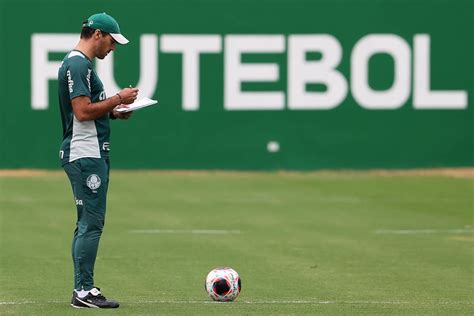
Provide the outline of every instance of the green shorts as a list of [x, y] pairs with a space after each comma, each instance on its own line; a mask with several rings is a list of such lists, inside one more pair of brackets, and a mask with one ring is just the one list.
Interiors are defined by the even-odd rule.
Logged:
[[64, 165], [63, 167], [71, 183], [76, 205], [78, 206], [78, 210], [84, 206], [89, 210], [102, 211], [105, 213], [106, 207], [106, 200], [109, 181], [109, 159], [93, 158], [82, 158]]

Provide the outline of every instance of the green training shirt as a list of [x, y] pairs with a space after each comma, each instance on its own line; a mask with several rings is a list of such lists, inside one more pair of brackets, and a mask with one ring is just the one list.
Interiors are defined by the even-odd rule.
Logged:
[[64, 58], [58, 72], [58, 88], [59, 100], [63, 131], [63, 140], [60, 149], [60, 154], [61, 166], [67, 163], [82, 158], [108, 158], [110, 134], [109, 113], [95, 120], [79, 122], [74, 114], [71, 102], [72, 99], [79, 96], [88, 96], [92, 103], [98, 102], [106, 99], [106, 95], [101, 81], [92, 66], [91, 60], [81, 52], [76, 50], [71, 50]]

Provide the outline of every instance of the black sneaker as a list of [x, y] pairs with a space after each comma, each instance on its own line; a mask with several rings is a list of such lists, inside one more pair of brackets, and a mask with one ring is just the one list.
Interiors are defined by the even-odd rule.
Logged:
[[89, 293], [89, 294], [82, 298], [76, 296], [75, 300], [80, 303], [86, 306], [86, 307], [95, 308], [117, 308], [119, 307], [119, 303], [115, 301], [109, 300], [106, 299], [101, 293], [99, 288], [93, 288]]
[[73, 291], [72, 297], [71, 299], [71, 303], [70, 305], [75, 308], [87, 308], [90, 307], [86, 305], [77, 300], [78, 295], [76, 291]]

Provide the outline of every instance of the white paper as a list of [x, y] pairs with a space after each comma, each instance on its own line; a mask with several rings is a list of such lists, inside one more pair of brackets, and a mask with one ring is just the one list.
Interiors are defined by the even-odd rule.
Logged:
[[133, 104], [129, 104], [127, 108], [126, 107], [115, 109], [115, 111], [123, 113], [134, 111], [139, 109], [147, 107], [151, 105], [157, 104], [158, 102], [157, 100], [153, 100], [148, 98], [143, 98], [139, 100], [136, 100]]

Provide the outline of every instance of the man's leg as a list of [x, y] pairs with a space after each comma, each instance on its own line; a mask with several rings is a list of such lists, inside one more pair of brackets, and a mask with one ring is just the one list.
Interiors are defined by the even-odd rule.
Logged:
[[[106, 201], [109, 179], [109, 167], [108, 160], [91, 158], [83, 158], [69, 164], [66, 168], [69, 177], [76, 180], [71, 180], [78, 210], [78, 219], [73, 241], [73, 256], [75, 267], [75, 280], [80, 280], [74, 284], [76, 290], [73, 294], [71, 305], [77, 308], [87, 307], [104, 308], [115, 308], [120, 306], [117, 302], [106, 299], [94, 285], [94, 267], [100, 239], [105, 221]], [[80, 177], [76, 176], [79, 170]]]
[[83, 201], [82, 178], [80, 166], [79, 161], [75, 161], [65, 165], [63, 167], [70, 181], [76, 206], [77, 214], [76, 227], [74, 231], [72, 243], [72, 255], [74, 270], [74, 289], [79, 291], [82, 290], [82, 283], [79, 263], [76, 254], [76, 243], [78, 236], [78, 227], [82, 217], [83, 211]]
[[79, 160], [81, 170], [82, 184], [82, 200], [83, 208], [81, 216], [78, 221], [78, 230], [75, 245], [75, 256], [78, 262], [81, 282], [83, 290], [88, 291], [94, 287], [94, 268], [98, 250], [99, 243], [105, 222], [106, 204], [106, 200], [108, 185], [108, 167], [105, 159], [87, 158], [83, 158]]

